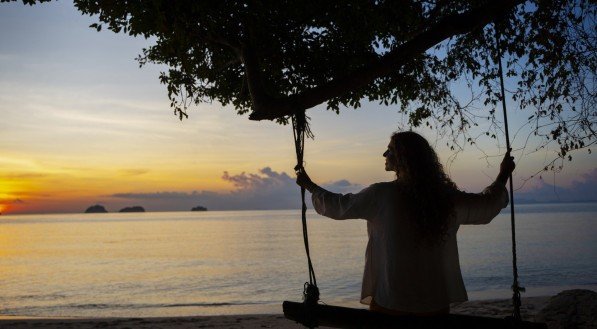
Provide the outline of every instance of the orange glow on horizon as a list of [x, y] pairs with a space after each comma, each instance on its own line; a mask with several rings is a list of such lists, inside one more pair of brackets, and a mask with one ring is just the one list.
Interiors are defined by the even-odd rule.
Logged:
[[[187, 166], [177, 166], [174, 171], [167, 167], [121, 166], [109, 162], [86, 167], [70, 167], [57, 160], [33, 161], [23, 160], [21, 156], [0, 159], [0, 213], [8, 215], [82, 212], [90, 205], [98, 203], [116, 203], [111, 207], [118, 208], [123, 200], [115, 199], [111, 196], [120, 193], [155, 193], [165, 191], [181, 191], [189, 193], [193, 191], [228, 191], [234, 188], [231, 183], [221, 179], [222, 171], [215, 166], [202, 166], [200, 171], [194, 163]], [[240, 172], [235, 168], [225, 168], [235, 172]]]

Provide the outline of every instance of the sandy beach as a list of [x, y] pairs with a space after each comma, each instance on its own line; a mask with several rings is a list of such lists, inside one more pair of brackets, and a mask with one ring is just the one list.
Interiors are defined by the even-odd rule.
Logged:
[[[0, 328], [42, 328], [46, 329], [63, 328], [112, 328], [127, 329], [139, 328], [143, 329], [158, 328], [174, 328], [178, 329], [195, 328], [244, 328], [248, 329], [273, 328], [302, 328], [301, 325], [287, 319], [281, 314], [234, 315], [156, 318], [96, 318], [74, 319], [57, 318], [51, 319], [7, 317], [0, 318]], [[498, 300], [472, 301], [453, 305], [451, 313], [464, 314], [470, 314], [501, 318], [511, 314], [511, 302], [508, 298]], [[523, 299], [521, 314], [525, 320], [533, 320], [535, 315], [548, 303], [550, 297], [530, 297]]]

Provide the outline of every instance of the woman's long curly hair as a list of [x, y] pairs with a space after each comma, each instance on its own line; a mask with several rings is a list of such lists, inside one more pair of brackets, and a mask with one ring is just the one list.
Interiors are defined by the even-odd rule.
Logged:
[[448, 232], [450, 218], [454, 212], [453, 194], [458, 189], [454, 182], [446, 175], [435, 151], [424, 137], [414, 132], [395, 132], [391, 138], [390, 149], [402, 192], [399, 197], [410, 207], [411, 218], [415, 219], [414, 224], [422, 242], [432, 245], [442, 244]]

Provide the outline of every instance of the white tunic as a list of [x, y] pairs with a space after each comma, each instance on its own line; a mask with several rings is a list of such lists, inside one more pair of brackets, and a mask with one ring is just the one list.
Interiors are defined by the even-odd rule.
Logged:
[[397, 196], [399, 185], [395, 182], [375, 183], [356, 194], [340, 194], [332, 193], [320, 187], [315, 188], [312, 195], [313, 205], [318, 214], [339, 220], [357, 218], [366, 219], [369, 240], [367, 245], [365, 266], [362, 284], [361, 303], [370, 304], [372, 299], [379, 305], [385, 308], [407, 312], [430, 312], [446, 308], [451, 303], [468, 300], [460, 269], [456, 235], [460, 224], [488, 224], [508, 203], [508, 194], [504, 186], [495, 182], [479, 194], [458, 192], [455, 197], [455, 217], [452, 221], [444, 244], [432, 246], [416, 241], [415, 227]]

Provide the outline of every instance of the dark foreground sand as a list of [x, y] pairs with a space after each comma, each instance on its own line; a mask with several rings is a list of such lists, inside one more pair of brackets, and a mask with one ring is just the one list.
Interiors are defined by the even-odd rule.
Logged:
[[[192, 328], [244, 328], [249, 329], [272, 328], [302, 328], [301, 325], [284, 318], [283, 314], [270, 314], [268, 315], [238, 315], [183, 317], [159, 318], [105, 318], [83, 319], [12, 319], [8, 317], [0, 318], [0, 328], [38, 328], [43, 329], [66, 328], [79, 328], [83, 329], [98, 328], [140, 329], [171, 328], [181, 329]], [[481, 316], [504, 317], [511, 314], [511, 300], [489, 300], [487, 301], [476, 301], [461, 303], [452, 307], [452, 313], [465, 314], [472, 314]], [[548, 303], [550, 297], [530, 297], [523, 299], [521, 314], [525, 320], [533, 320], [535, 315]]]

